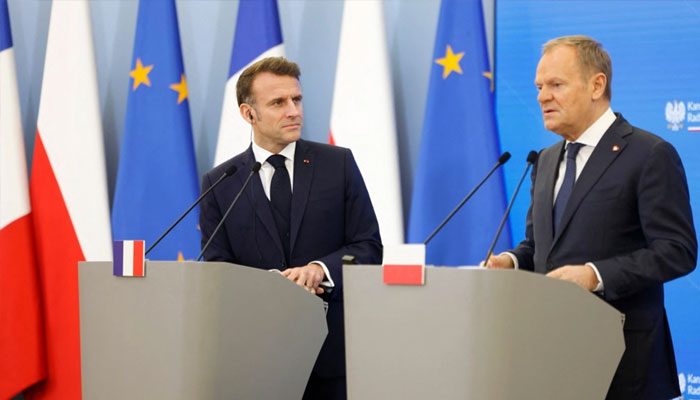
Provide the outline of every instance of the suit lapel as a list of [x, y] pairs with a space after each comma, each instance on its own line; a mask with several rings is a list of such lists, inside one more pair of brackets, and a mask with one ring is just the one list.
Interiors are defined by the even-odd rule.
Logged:
[[302, 222], [310, 190], [314, 167], [314, 161], [313, 154], [302, 139], [297, 142], [294, 159], [294, 175], [290, 227], [290, 255], [292, 254], [300, 226]]
[[[253, 206], [256, 215], [260, 220], [272, 238], [275, 245], [279, 249], [280, 254], [284, 254], [284, 252], [275, 223], [272, 214], [270, 207], [270, 203], [265, 194], [260, 177], [259, 173], [255, 173], [251, 179], [249, 186], [245, 192], [250, 202]], [[241, 187], [250, 173], [252, 166], [255, 162], [255, 158], [251, 146], [247, 151], [246, 157], [240, 169], [242, 173], [237, 174], [239, 182]]]
[[610, 165], [624, 150], [626, 143], [623, 137], [627, 134], [631, 132], [631, 128], [620, 115], [618, 118], [603, 136], [595, 148], [579, 177], [576, 182], [573, 191], [562, 216], [558, 233], [554, 239], [553, 245], [555, 244], [568, 224], [583, 200]]
[[[563, 152], [565, 142], [563, 141], [553, 149], [555, 151], [547, 152], [538, 162], [538, 169], [544, 176], [544, 198], [543, 209], [540, 222], [544, 228], [544, 238], [550, 240], [554, 237], [553, 228], [553, 212], [552, 214], [554, 188], [557, 177], [560, 162]], [[549, 246], [543, 246], [543, 248], [549, 248]]]

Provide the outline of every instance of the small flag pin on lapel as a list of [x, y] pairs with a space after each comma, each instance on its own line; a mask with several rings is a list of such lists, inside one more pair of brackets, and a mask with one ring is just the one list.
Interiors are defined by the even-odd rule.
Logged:
[[306, 164], [309, 164], [310, 163], [309, 159], [305, 159], [302, 161]]
[[617, 145], [613, 145], [612, 150], [614, 152], [616, 152], [620, 150], [620, 147]]

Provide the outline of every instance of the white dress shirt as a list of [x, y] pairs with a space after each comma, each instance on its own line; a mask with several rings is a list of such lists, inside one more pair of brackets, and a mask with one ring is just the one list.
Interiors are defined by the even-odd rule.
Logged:
[[[252, 144], [252, 148], [254, 155], [256, 161], [261, 162], [260, 177], [266, 197], [270, 200], [270, 194], [271, 182], [274, 171], [274, 167], [266, 159], [275, 154], [259, 146], [253, 140]], [[289, 176], [292, 193], [293, 193], [294, 165], [294, 157], [296, 145], [296, 141], [287, 145], [279, 154], [285, 157], [285, 166], [288, 172]]]

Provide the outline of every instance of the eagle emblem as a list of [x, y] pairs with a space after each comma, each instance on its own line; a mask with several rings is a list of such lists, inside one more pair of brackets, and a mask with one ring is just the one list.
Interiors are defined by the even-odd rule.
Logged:
[[682, 122], [685, 118], [686, 109], [684, 103], [674, 100], [673, 103], [667, 102], [665, 113], [666, 119], [669, 123], [668, 128], [674, 131], [678, 131], [678, 130], [683, 128]]

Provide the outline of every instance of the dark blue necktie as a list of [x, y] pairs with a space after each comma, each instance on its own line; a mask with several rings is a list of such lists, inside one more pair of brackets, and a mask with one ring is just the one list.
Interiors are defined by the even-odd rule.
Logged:
[[290, 228], [291, 200], [292, 196], [290, 179], [289, 174], [285, 165], [285, 157], [281, 155], [277, 154], [269, 157], [267, 160], [275, 169], [271, 182], [270, 191], [270, 199], [273, 215], [284, 251], [286, 266], [289, 267], [290, 257]]
[[556, 234], [561, 219], [565, 209], [574, 187], [576, 178], [576, 156], [583, 144], [579, 143], [568, 143], [566, 151], [566, 167], [563, 181], [554, 205], [553, 214], [553, 232]]

